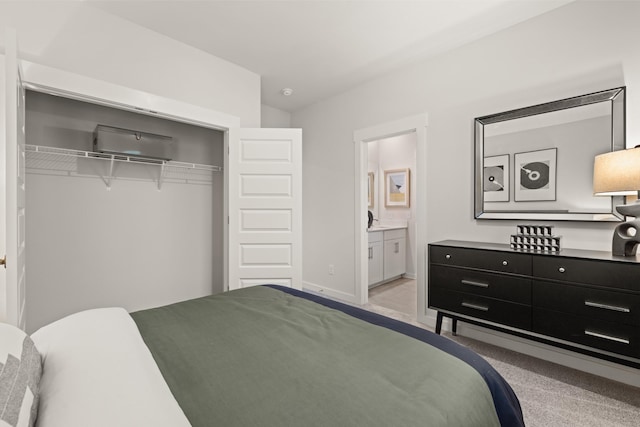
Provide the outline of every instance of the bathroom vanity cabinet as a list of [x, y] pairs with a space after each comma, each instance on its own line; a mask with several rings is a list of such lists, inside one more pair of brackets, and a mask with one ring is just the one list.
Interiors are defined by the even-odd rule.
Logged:
[[376, 286], [402, 276], [406, 271], [406, 228], [388, 228], [368, 232], [369, 246], [368, 244], [369, 287]]
[[382, 282], [384, 277], [383, 274], [384, 267], [383, 262], [383, 231], [371, 232], [368, 235], [369, 240], [368, 249], [368, 283], [369, 287], [375, 284]]

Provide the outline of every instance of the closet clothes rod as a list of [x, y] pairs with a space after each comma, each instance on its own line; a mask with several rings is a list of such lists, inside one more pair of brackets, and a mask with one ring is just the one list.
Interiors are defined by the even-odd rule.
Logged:
[[91, 158], [143, 164], [148, 164], [165, 165], [174, 168], [188, 169], [218, 172], [223, 170], [222, 166], [209, 165], [177, 161], [169, 160], [171, 161], [130, 156], [123, 154], [113, 154], [63, 148], [34, 145], [25, 144], [25, 151], [28, 153], [39, 153], [43, 155], [63, 156], [81, 158]]
[[193, 163], [144, 158], [119, 154], [103, 153], [72, 149], [25, 144], [26, 169], [37, 170], [62, 171], [70, 174], [77, 173], [78, 165], [73, 159], [81, 158], [103, 160], [109, 162], [107, 171], [100, 176], [109, 191], [116, 171], [115, 164], [120, 163], [141, 164], [159, 168], [157, 179], [157, 190], [161, 189], [163, 183], [169, 180], [189, 184], [208, 184], [212, 182], [212, 174], [223, 170], [221, 166], [208, 165]]

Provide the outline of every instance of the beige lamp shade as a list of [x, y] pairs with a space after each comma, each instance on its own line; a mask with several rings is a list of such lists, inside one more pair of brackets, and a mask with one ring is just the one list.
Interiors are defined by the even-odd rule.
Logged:
[[609, 196], [619, 196], [636, 194], [640, 189], [640, 148], [636, 147], [631, 149], [616, 151], [599, 155], [595, 157], [594, 166], [593, 187], [594, 195]]

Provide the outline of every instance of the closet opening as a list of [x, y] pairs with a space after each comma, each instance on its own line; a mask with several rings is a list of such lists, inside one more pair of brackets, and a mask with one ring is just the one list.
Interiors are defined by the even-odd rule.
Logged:
[[[167, 118], [149, 113], [140, 113], [28, 89], [26, 95], [26, 195], [27, 299], [26, 322], [30, 332], [70, 313], [96, 307], [119, 306], [131, 311], [158, 306], [224, 291], [225, 182], [223, 174], [225, 133], [219, 130]], [[97, 125], [136, 130], [173, 137], [174, 151], [171, 161], [140, 161], [136, 156], [97, 154], [93, 151], [93, 135]]]

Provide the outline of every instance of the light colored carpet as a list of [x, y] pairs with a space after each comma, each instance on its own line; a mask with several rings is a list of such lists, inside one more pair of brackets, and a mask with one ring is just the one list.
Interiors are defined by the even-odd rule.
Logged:
[[521, 402], [526, 425], [531, 427], [564, 426], [640, 426], [640, 389], [518, 353], [459, 336], [444, 335], [472, 349], [485, 358], [510, 384]]
[[[526, 425], [532, 427], [640, 427], [640, 389], [505, 349], [471, 339], [459, 336], [454, 337], [447, 333], [442, 334], [447, 337], [474, 350], [485, 358], [511, 385], [520, 401]], [[369, 303], [362, 308], [427, 329], [426, 325], [416, 322], [415, 309], [403, 307], [416, 307], [415, 281], [405, 280], [401, 282], [397, 281], [371, 290]]]

